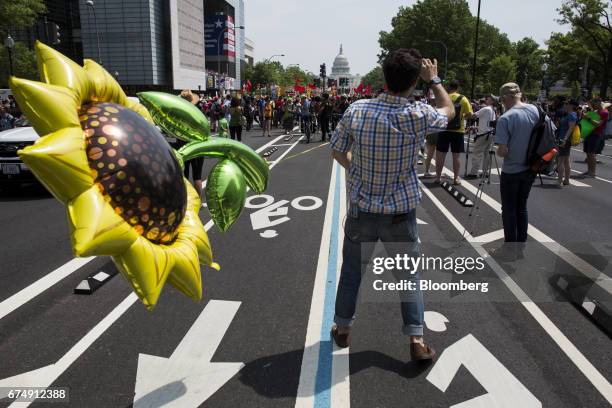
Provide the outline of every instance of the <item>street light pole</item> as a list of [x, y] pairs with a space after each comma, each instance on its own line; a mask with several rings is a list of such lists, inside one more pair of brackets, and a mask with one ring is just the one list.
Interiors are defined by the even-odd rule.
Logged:
[[6, 47], [8, 52], [9, 62], [9, 75], [13, 77], [13, 67], [12, 50], [15, 45], [15, 43], [9, 33], [6, 38], [4, 42], [4, 44]]
[[431, 43], [435, 43], [440, 44], [444, 47], [445, 53], [445, 60], [444, 77], [445, 81], [447, 79], [448, 63], [448, 49], [445, 43], [441, 41], [433, 40], [425, 40], [426, 42]]
[[99, 31], [97, 21], [97, 17], [96, 15], [94, 1], [92, 0], [86, 0], [86, 4], [91, 7], [94, 17], [94, 22], [96, 33], [97, 50], [98, 58], [98, 64], [103, 65], [101, 58], [101, 51], [100, 46]]
[[270, 62], [274, 57], [283, 57], [286, 55], [282, 54], [277, 54], [273, 55], [265, 60], [264, 59], [264, 63], [266, 63], [266, 64]]
[[481, 0], [479, 0], [478, 3], [477, 17], [476, 28], [475, 40], [472, 72], [471, 95], [471, 99], [473, 100], [475, 96], [475, 81], [476, 67], [478, 47], [479, 31], [480, 20]]

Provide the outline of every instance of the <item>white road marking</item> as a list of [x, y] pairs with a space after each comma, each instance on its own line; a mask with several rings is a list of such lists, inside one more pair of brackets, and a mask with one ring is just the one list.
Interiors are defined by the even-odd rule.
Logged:
[[[332, 383], [330, 403], [330, 408], [343, 407], [350, 408], [350, 384], [349, 347], [345, 348], [339, 348], [334, 343], [332, 357]], [[341, 225], [338, 231], [337, 241], [338, 249], [336, 270], [337, 275], [335, 293], [337, 293], [337, 288], [343, 259], [342, 252], [344, 237], [344, 230], [342, 222], [345, 218], [348, 201], [348, 197], [346, 193], [346, 172], [343, 168], [339, 167], [340, 175], [340, 200], [339, 217]]]
[[[582, 259], [531, 224], [528, 224], [528, 234], [543, 245], [553, 253], [558, 256], [607, 292], [612, 295], [612, 279]], [[481, 191], [481, 201], [489, 205], [492, 209], [501, 214], [501, 204], [485, 193]], [[470, 192], [476, 196], [478, 188], [468, 183], [462, 185]], [[445, 166], [443, 170], [445, 174], [453, 175]], [[472, 243], [474, 238], [470, 236]]]
[[469, 334], [445, 349], [439, 357], [436, 364], [425, 378], [443, 392], [447, 390], [461, 366], [465, 367], [487, 392], [487, 393], [463, 402], [451, 406], [451, 408], [476, 408], [485, 407], [508, 408], [540, 408], [542, 404], [494, 355], [471, 334]]
[[332, 168], [326, 207], [317, 266], [311, 301], [309, 317], [300, 373], [300, 377], [295, 406], [297, 408], [312, 408], [315, 400], [315, 388], [319, 357], [323, 315], [326, 291], [326, 281], [329, 258], [329, 250], [331, 243], [331, 232], [336, 184], [336, 172], [341, 171], [339, 165], [334, 161]]
[[74, 258], [68, 262], [38, 280], [0, 303], [0, 320], [15, 310], [31, 300], [46, 290], [96, 258], [90, 257], [88, 258]]
[[[0, 303], [0, 320], [13, 311], [22, 306], [63, 279], [93, 260], [96, 257], [90, 257], [86, 258], [74, 258], [43, 277]], [[273, 144], [284, 136], [280, 135], [255, 151], [259, 153]], [[275, 164], [270, 164], [271, 169]], [[207, 180], [204, 180], [205, 187]]]
[[[612, 180], [610, 180], [596, 176], [595, 179], [611, 184], [612, 184]], [[575, 173], [581, 174], [584, 173], [573, 169], [572, 169], [571, 171]]]
[[[470, 234], [465, 232], [466, 239], [478, 253], [489, 265], [511, 292], [559, 347], [574, 364], [603, 396], [610, 403], [612, 403], [612, 386], [608, 381], [588, 360], [578, 349], [554, 324], [488, 253], [484, 247], [474, 240]], [[422, 185], [423, 192], [431, 199], [434, 204], [457, 230], [460, 234], [466, 230], [459, 222], [444, 206], [426, 186]], [[498, 206], [498, 204], [488, 196], [483, 193], [483, 199], [491, 200], [494, 205]], [[582, 259], [575, 257], [583, 262]]]
[[504, 238], [504, 231], [505, 230], [501, 229], [476, 237], [473, 238], [474, 242], [483, 243], [488, 243], [496, 241]]
[[[81, 339], [65, 354], [54, 364], [1, 380], [0, 381], [0, 389], [4, 390], [5, 395], [8, 391], [7, 387], [17, 387], [21, 388], [26, 387], [48, 387], [71, 365], [113, 324], [117, 320], [128, 310], [130, 306], [136, 302], [139, 298], [132, 292], [114, 309]], [[11, 404], [10, 407], [20, 407], [29, 406], [31, 402], [20, 402]], [[7, 396], [0, 394], [0, 399]]]
[[139, 355], [135, 387], [134, 408], [175, 407], [197, 407], [203, 403], [244, 367], [244, 363], [210, 362], [225, 335], [240, 306], [240, 302], [210, 300], [200, 315], [168, 359], [144, 354]]
[[446, 323], [449, 323], [449, 320], [442, 314], [438, 312], [432, 311], [424, 311], [424, 321], [427, 328], [432, 331], [437, 332], [443, 332], [447, 330]]
[[[581, 182], [575, 179], [571, 178], [570, 177], [569, 183], [570, 181], [570, 185], [578, 187], [592, 187], [592, 186]], [[542, 178], [545, 180], [552, 180], [556, 182], [558, 180], [556, 177], [544, 176], [543, 174]]]

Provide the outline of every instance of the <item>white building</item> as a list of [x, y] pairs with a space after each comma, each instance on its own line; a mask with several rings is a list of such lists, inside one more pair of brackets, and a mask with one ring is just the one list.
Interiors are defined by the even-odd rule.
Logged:
[[353, 75], [350, 71], [350, 64], [343, 52], [343, 47], [341, 43], [339, 53], [335, 58], [329, 78], [335, 80], [337, 84], [338, 93], [345, 94], [349, 94], [353, 89], [358, 87], [361, 81], [361, 77], [359, 74]]

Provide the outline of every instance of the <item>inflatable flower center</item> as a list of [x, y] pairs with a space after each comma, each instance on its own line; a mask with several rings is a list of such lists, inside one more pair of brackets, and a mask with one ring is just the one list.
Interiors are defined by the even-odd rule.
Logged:
[[121, 105], [113, 103], [96, 103], [82, 107], [79, 119], [86, 138], [86, 150], [88, 161], [96, 186], [119, 215], [134, 228], [136, 232], [155, 244], [169, 244], [175, 239], [186, 212], [187, 193], [180, 166], [172, 150], [158, 130], [137, 113]]

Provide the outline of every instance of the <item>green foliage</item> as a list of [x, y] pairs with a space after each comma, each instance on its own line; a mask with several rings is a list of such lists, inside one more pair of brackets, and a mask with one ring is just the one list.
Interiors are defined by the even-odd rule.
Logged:
[[542, 67], [545, 61], [545, 53], [532, 38], [524, 38], [513, 45], [513, 49], [514, 53], [513, 58], [516, 63], [516, 76], [515, 80], [524, 92], [535, 91], [539, 88], [543, 75]]
[[489, 88], [493, 93], [497, 93], [500, 88], [504, 83], [516, 81], [517, 69], [516, 64], [511, 55], [504, 54], [496, 57], [491, 61], [489, 69]]
[[385, 83], [384, 80], [384, 76], [383, 71], [380, 65], [373, 69], [364, 76], [362, 78], [362, 82], [367, 86], [371, 86], [375, 90], [382, 89]]
[[269, 62], [257, 62], [253, 67], [247, 66], [245, 73], [245, 80], [250, 80], [253, 86], [261, 85], [263, 87], [267, 87], [274, 84], [286, 87], [295, 85], [297, 78], [302, 85], [314, 82], [315, 74], [304, 72], [299, 66], [293, 65], [285, 68], [279, 61]]
[[[39, 80], [36, 58], [35, 52], [26, 47], [26, 45], [20, 42], [16, 42], [12, 51], [14, 75], [21, 78], [36, 80]], [[9, 66], [9, 62], [8, 53], [6, 47], [2, 47], [0, 50], [0, 88], [8, 88]]]
[[[566, 44], [571, 43], [579, 44], [585, 51], [589, 59], [589, 72], [586, 73], [587, 87], [591, 90], [591, 67], [595, 76], [599, 79], [600, 92], [603, 97], [607, 97], [607, 91], [611, 74], [610, 66], [612, 59], [612, 27], [611, 23], [612, 3], [602, 0], [565, 0], [558, 10], [560, 15], [559, 23], [570, 25], [572, 29], [567, 38], [562, 38]], [[561, 72], [569, 77], [572, 72]], [[556, 35], [555, 40], [558, 40], [560, 35]], [[549, 40], [549, 48], [552, 46]]]
[[[448, 79], [458, 79], [465, 94], [470, 87], [475, 34], [476, 30], [476, 17], [472, 15], [467, 0], [419, 0], [413, 6], [401, 7], [392, 21], [392, 30], [389, 32], [381, 31], [379, 41], [382, 52], [379, 56], [380, 61], [391, 51], [403, 47], [418, 48], [425, 57], [438, 59], [440, 73], [444, 73], [445, 51], [443, 45], [430, 41], [443, 41], [448, 50]], [[483, 93], [493, 92], [488, 87], [490, 83], [489, 73], [492, 61], [500, 54], [512, 54], [513, 47], [506, 34], [500, 32], [499, 29], [481, 19], [479, 30], [480, 41], [476, 67], [476, 89]]]
[[3, 40], [10, 31], [10, 30], [30, 27], [34, 24], [38, 16], [46, 11], [46, 8], [44, 0], [2, 0], [0, 3], [0, 36]]

